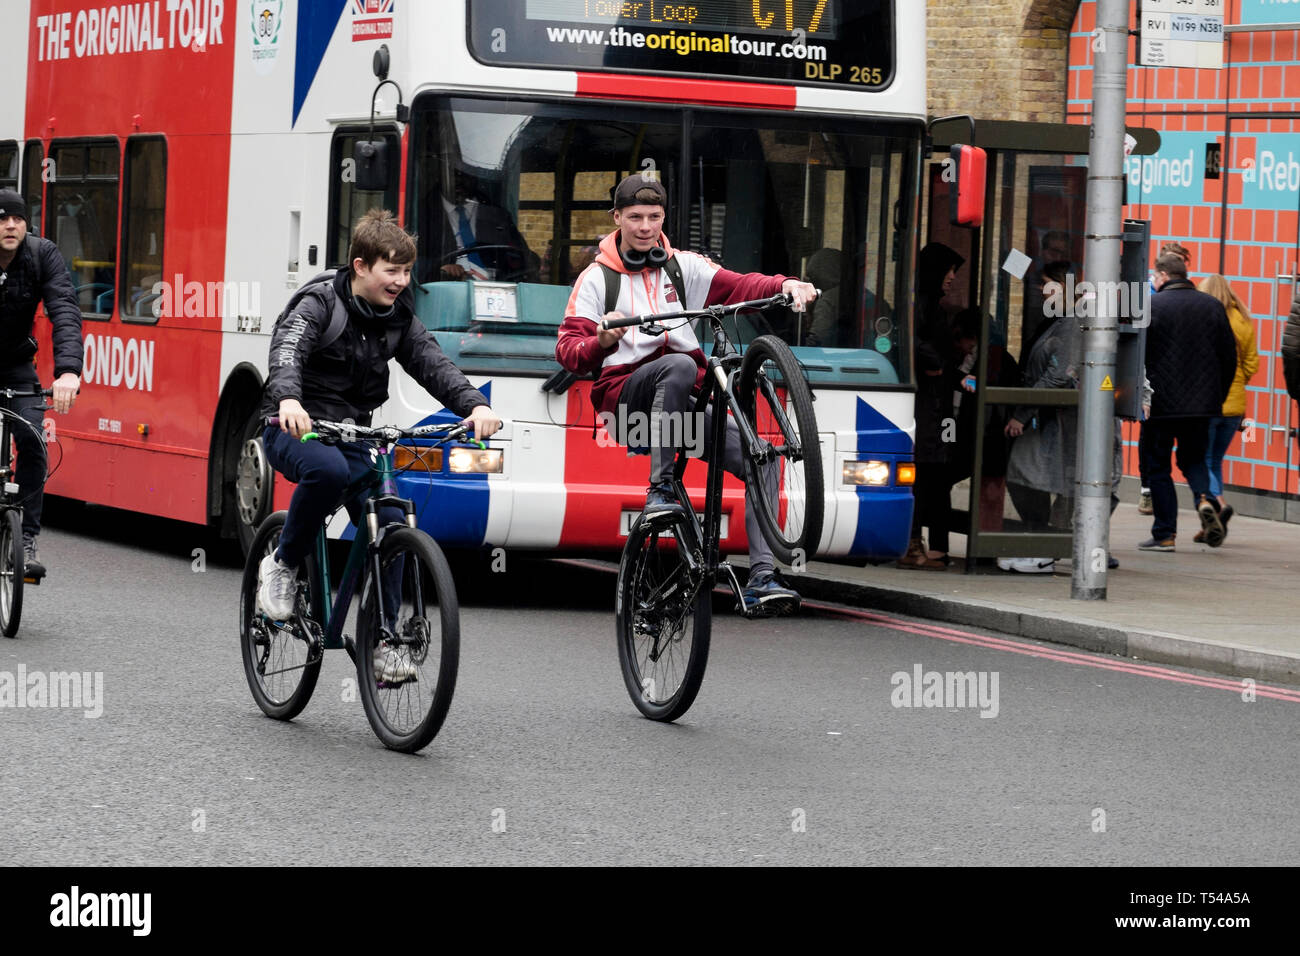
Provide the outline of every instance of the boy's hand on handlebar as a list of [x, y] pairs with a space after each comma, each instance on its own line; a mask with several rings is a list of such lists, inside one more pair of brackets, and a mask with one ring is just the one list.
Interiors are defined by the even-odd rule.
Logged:
[[293, 438], [298, 439], [311, 430], [311, 417], [296, 399], [283, 399], [279, 406], [279, 426], [282, 431], [290, 434]]
[[65, 372], [55, 380], [52, 386], [52, 394], [51, 399], [54, 410], [62, 414], [67, 413], [71, 408], [74, 402], [80, 386], [80, 377], [73, 372]]
[[502, 423], [489, 406], [482, 405], [475, 407], [463, 422], [470, 425], [473, 430], [475, 438], [480, 440], [487, 439], [501, 428]]
[[794, 279], [787, 279], [782, 286], [782, 292], [792, 297], [791, 309], [796, 312], [805, 312], [808, 304], [817, 298], [818, 290], [810, 283]]
[[[617, 344], [626, 333], [630, 327], [625, 326], [620, 328], [610, 329], [603, 329], [597, 332], [598, 342], [602, 348], [608, 348]], [[626, 318], [621, 312], [613, 311], [602, 316], [602, 322]]]

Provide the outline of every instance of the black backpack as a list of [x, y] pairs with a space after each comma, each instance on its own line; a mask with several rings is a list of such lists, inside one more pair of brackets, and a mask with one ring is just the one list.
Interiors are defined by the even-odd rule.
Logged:
[[[615, 310], [621, 288], [622, 274], [604, 263], [599, 263], [605, 275], [605, 315]], [[668, 259], [662, 268], [667, 272], [674, 288], [677, 292], [681, 309], [687, 309], [684, 285], [684, 278], [679, 264], [674, 255]]]
[[317, 275], [302, 285], [294, 294], [285, 308], [276, 319], [276, 325], [290, 315], [307, 295], [315, 295], [330, 311], [330, 320], [325, 332], [315, 346], [316, 352], [325, 349], [339, 338], [347, 324], [348, 314], [346, 303], [333, 291], [333, 282], [337, 275], [337, 270], [331, 270]]

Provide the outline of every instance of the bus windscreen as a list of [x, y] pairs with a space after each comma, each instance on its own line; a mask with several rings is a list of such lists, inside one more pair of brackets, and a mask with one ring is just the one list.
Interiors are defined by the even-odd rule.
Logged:
[[893, 0], [555, 0], [472, 0], [468, 3], [469, 49], [479, 61], [490, 65], [701, 76], [880, 90], [890, 85], [894, 71]]

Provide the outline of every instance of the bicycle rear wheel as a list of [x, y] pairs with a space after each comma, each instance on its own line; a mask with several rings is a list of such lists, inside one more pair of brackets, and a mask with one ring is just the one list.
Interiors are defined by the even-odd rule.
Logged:
[[616, 618], [617, 645], [621, 670], [632, 702], [646, 718], [672, 722], [687, 711], [698, 694], [707, 664], [711, 627], [711, 590], [703, 576], [692, 573], [671, 530], [649, 526], [640, 520], [631, 529], [619, 566]]
[[0, 521], [0, 632], [12, 639], [18, 631], [22, 611], [25, 563], [20, 512], [14, 508], [6, 508]]
[[300, 572], [293, 619], [285, 622], [272, 622], [257, 606], [260, 561], [277, 548], [287, 512], [271, 514], [259, 527], [250, 545], [241, 585], [240, 608], [240, 642], [246, 677], [254, 699], [263, 712], [275, 719], [290, 720], [299, 714], [309, 701], [318, 680], [323, 652], [323, 635], [311, 612], [313, 583], [311, 574]]
[[[358, 615], [357, 663], [363, 706], [374, 731], [385, 746], [408, 754], [420, 750], [432, 740], [442, 726], [454, 693], [459, 661], [459, 619], [458, 602], [451, 572], [441, 549], [426, 533], [405, 526], [388, 531], [380, 546], [381, 582], [363, 581], [364, 599]], [[389, 661], [390, 676], [385, 680], [375, 660], [376, 649]], [[385, 591], [385, 612], [381, 615], [376, 593]], [[405, 672], [402, 677], [391, 676], [396, 670]]]
[[796, 358], [785, 342], [771, 335], [757, 338], [745, 351], [736, 394], [742, 413], [760, 440], [758, 449], [751, 449], [745, 456], [747, 479], [751, 486], [768, 490], [746, 497], [758, 499], [757, 515], [761, 528], [777, 559], [786, 563], [812, 559], [820, 542], [824, 509], [824, 485], [821, 452], [811, 392]]

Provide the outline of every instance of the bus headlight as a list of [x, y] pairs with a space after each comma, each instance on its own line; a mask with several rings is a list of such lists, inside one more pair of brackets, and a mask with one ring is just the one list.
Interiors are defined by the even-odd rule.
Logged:
[[449, 459], [451, 473], [459, 474], [480, 473], [501, 473], [503, 466], [503, 449], [480, 449], [464, 447], [455, 447], [450, 450]]
[[443, 463], [443, 449], [414, 446], [395, 445], [393, 452], [394, 469], [400, 471], [405, 470], [441, 472]]
[[848, 461], [843, 464], [843, 484], [851, 485], [885, 486], [889, 484], [890, 476], [890, 468], [888, 462], [878, 461]]

